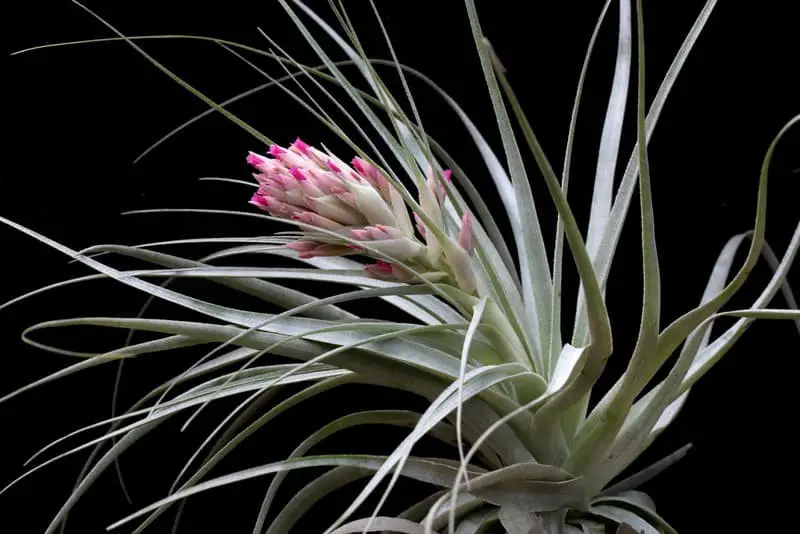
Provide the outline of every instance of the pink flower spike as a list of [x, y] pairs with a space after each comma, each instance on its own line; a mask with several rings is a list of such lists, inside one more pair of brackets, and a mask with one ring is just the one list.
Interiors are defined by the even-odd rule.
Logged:
[[310, 146], [304, 142], [298, 137], [292, 145], [292, 149], [293, 148], [302, 154], [306, 156], [310, 156], [309, 151], [310, 153]]
[[330, 169], [334, 172], [338, 173], [341, 172], [341, 168], [336, 165], [331, 159], [328, 159], [326, 163], [329, 169]]
[[474, 251], [474, 239], [472, 225], [472, 218], [471, 214], [468, 210], [463, 216], [458, 241], [459, 245], [470, 254]]

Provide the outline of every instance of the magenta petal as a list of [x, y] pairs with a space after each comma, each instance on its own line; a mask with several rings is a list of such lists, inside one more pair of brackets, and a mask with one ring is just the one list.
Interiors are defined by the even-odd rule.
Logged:
[[250, 203], [253, 204], [262, 209], [267, 210], [269, 209], [269, 202], [267, 198], [256, 192], [251, 198]]
[[293, 148], [305, 156], [309, 156], [310, 150], [310, 146], [303, 141], [298, 137], [292, 145], [292, 149]]
[[299, 181], [304, 181], [308, 179], [305, 175], [302, 170], [296, 167], [292, 167], [289, 171], [293, 177], [297, 179]]
[[247, 163], [252, 166], [258, 168], [264, 164], [267, 160], [266, 158], [260, 155], [253, 152], [249, 152], [246, 159]]
[[363, 160], [357, 157], [356, 157], [352, 159], [351, 164], [354, 169], [359, 173], [363, 175], [367, 175], [363, 164]]
[[253, 166], [257, 166], [261, 158], [257, 158], [259, 157], [253, 153], [249, 153], [246, 159], [247, 163]]
[[271, 145], [269, 149], [269, 153], [274, 157], [278, 157], [286, 152], [287, 151], [283, 148], [277, 145]]

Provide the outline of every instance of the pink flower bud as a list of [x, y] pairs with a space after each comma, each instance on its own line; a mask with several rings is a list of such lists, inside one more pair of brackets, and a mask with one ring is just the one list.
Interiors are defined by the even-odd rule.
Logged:
[[284, 202], [288, 202], [288, 197], [284, 190], [278, 188], [271, 185], [264, 185], [259, 188], [257, 194], [266, 197], [271, 197], [279, 200]]
[[397, 228], [383, 225], [377, 223], [374, 227], [376, 233], [382, 236], [381, 238], [402, 238], [407, 237], [402, 231]]
[[[434, 197], [439, 203], [443, 202], [446, 197], [447, 190], [445, 185], [437, 180], [432, 171], [427, 178], [427, 185], [428, 189]], [[442, 172], [442, 174], [444, 181], [451, 182], [452, 171], [448, 169]]]
[[382, 225], [376, 225], [351, 230], [351, 234], [354, 239], [365, 241], [374, 241], [390, 239], [403, 239], [407, 237], [399, 229]]
[[367, 274], [373, 278], [387, 281], [402, 282], [406, 282], [412, 279], [412, 275], [404, 269], [391, 263], [382, 260], [378, 260], [373, 264], [366, 265], [364, 269]]
[[366, 269], [371, 272], [378, 273], [384, 275], [391, 275], [392, 271], [392, 264], [388, 262], [381, 260], [377, 260], [376, 263], [372, 264], [366, 266]]
[[303, 167], [310, 164], [309, 160], [303, 156], [287, 150], [277, 145], [271, 145], [268, 152], [275, 158], [288, 167], [297, 167], [295, 166]]
[[269, 210], [269, 202], [266, 197], [262, 196], [259, 192], [253, 194], [249, 203], [250, 203], [264, 210]]
[[298, 252], [298, 257], [304, 259], [322, 256], [339, 256], [347, 252], [347, 248], [341, 245], [327, 244], [322, 244], [308, 240], [302, 240], [300, 241], [291, 242], [286, 245], [289, 248]]
[[369, 162], [358, 157], [354, 157], [351, 162], [352, 166], [361, 177], [367, 179], [367, 181], [374, 182], [381, 178], [383, 178], [377, 168]]
[[262, 173], [268, 174], [277, 171], [276, 164], [279, 166], [276, 161], [257, 154], [253, 152], [249, 152], [246, 160], [248, 164], [256, 168]]
[[352, 208], [357, 208], [357, 203], [355, 197], [351, 193], [344, 191], [337, 191], [332, 194], [338, 199], [348, 206]]
[[[271, 158], [251, 153], [246, 160], [260, 171], [255, 177], [260, 187], [250, 202], [275, 217], [291, 219], [302, 225], [301, 229], [308, 232], [308, 238], [290, 246], [306, 257], [347, 254], [356, 251], [379, 256], [383, 254], [399, 261], [412, 260], [425, 252], [425, 247], [413, 237], [413, 228], [404, 199], [380, 173], [375, 166], [359, 158], [353, 159], [353, 168], [333, 155], [316, 149], [298, 138], [287, 148], [272, 144], [268, 149]], [[334, 235], [324, 243], [317, 240], [312, 228], [331, 231], [342, 236], [340, 241]], [[344, 243], [346, 235], [364, 244]]]
[[428, 178], [424, 187], [419, 188], [419, 204], [421, 211], [429, 221], [431, 226], [427, 222], [424, 226], [426, 231], [425, 236], [427, 258], [430, 265], [438, 265], [442, 254], [442, 244], [436, 234], [435, 229], [441, 228], [443, 224], [443, 220], [441, 204], [438, 194], [439, 188], [431, 169], [428, 173]]
[[342, 181], [336, 177], [333, 173], [311, 168], [307, 170], [307, 175], [311, 177], [314, 184], [325, 194], [333, 194], [345, 192], [346, 188], [342, 185]]
[[395, 226], [396, 221], [391, 209], [386, 203], [378, 192], [372, 186], [348, 183], [346, 186], [354, 196], [358, 211], [365, 217], [368, 223], [373, 224], [383, 224], [389, 226]]
[[264, 157], [252, 152], [249, 152], [246, 160], [248, 164], [254, 167], [258, 168], [262, 164], [268, 160]]
[[292, 176], [299, 181], [304, 181], [308, 180], [308, 178], [304, 172], [304, 171], [297, 167], [292, 167], [294, 168], [289, 169], [289, 171]]
[[445, 258], [446, 262], [452, 271], [458, 285], [461, 290], [467, 293], [473, 293], [477, 287], [477, 280], [474, 272], [472, 268], [471, 258], [465, 249], [453, 243], [449, 242], [445, 246]]
[[364, 241], [370, 240], [370, 233], [366, 229], [362, 228], [352, 229], [351, 234], [352, 238], [357, 240]]
[[272, 196], [256, 193], [251, 200], [252, 203], [268, 211], [271, 216], [290, 219], [294, 215], [304, 210], [296, 206], [286, 202], [284, 202]]
[[460, 231], [458, 239], [459, 244], [468, 254], [472, 254], [474, 247], [474, 238], [472, 224], [472, 217], [470, 212], [467, 210], [462, 218]]
[[371, 241], [367, 242], [369, 249], [374, 250], [389, 257], [390, 259], [402, 262], [414, 260], [424, 253], [424, 247], [417, 242], [405, 237], [400, 238], [395, 238]]
[[256, 180], [259, 186], [269, 186], [274, 187], [280, 189], [284, 188], [282, 181], [278, 180], [275, 176], [270, 175], [253, 173], [252, 175]]
[[283, 179], [283, 185], [286, 190], [295, 192], [299, 195], [307, 195], [313, 197], [325, 196], [325, 194], [316, 184], [316, 180], [312, 178], [309, 173], [297, 167], [294, 167], [289, 170], [292, 179]]
[[287, 243], [286, 247], [299, 252], [306, 252], [310, 251], [314, 249], [318, 246], [318, 243], [310, 240], [301, 240]]
[[417, 231], [419, 232], [420, 236], [424, 238], [426, 234], [425, 226], [424, 223], [421, 218], [417, 213], [413, 213], [413, 214], [416, 224]]
[[311, 167], [315, 166], [321, 169], [327, 169], [326, 162], [329, 158], [329, 156], [323, 152], [307, 144], [298, 137], [289, 148], [289, 150], [307, 159], [307, 165]]
[[285, 175], [279, 170], [274, 170], [257, 176], [257, 181], [261, 184], [268, 184], [281, 189], [286, 189], [291, 182], [290, 178]]
[[[367, 172], [366, 168], [368, 163], [358, 157], [354, 157], [351, 162], [351, 164], [356, 171], [363, 176], [367, 178]], [[385, 263], [387, 262], [382, 262]]]
[[377, 190], [385, 200], [389, 200], [390, 185], [387, 179], [382, 175], [380, 173], [376, 167], [363, 159], [356, 157], [352, 160], [351, 164], [361, 178], [365, 180]]
[[304, 195], [303, 191], [297, 188], [281, 188], [270, 185], [262, 185], [258, 191], [260, 195], [271, 197], [282, 202], [305, 208], [308, 207], [304, 199]]
[[384, 229], [386, 228], [379, 225], [371, 226], [365, 227], [369, 240], [376, 241], [380, 240], [389, 239], [393, 237], [405, 237], [403, 236], [391, 236], [389, 232]]
[[290, 147], [300, 154], [305, 155], [303, 156], [310, 157], [310, 147], [298, 137], [295, 141]]

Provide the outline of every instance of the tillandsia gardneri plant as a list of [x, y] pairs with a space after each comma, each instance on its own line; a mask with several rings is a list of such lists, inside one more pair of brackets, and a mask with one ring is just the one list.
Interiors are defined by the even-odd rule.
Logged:
[[[780, 288], [793, 309], [795, 303], [785, 279], [800, 243], [800, 226], [780, 261], [765, 245], [766, 193], [769, 163], [779, 139], [800, 117], [789, 121], [769, 146], [759, 179], [754, 229], [731, 238], [718, 257], [699, 305], [665, 327], [660, 320], [660, 281], [647, 150], [648, 142], [672, 86], [716, 3], [707, 1], [678, 52], [647, 111], [644, 100], [644, 31], [641, 2], [618, 1], [618, 56], [600, 143], [588, 231], [583, 236], [567, 199], [573, 139], [585, 74], [596, 38], [612, 2], [605, 3], [591, 39], [581, 73], [560, 177], [542, 150], [480, 26], [474, 0], [464, 0], [476, 48], [502, 140], [502, 152], [496, 154], [458, 104], [423, 74], [398, 62], [383, 23], [379, 23], [393, 60], [369, 60], [342, 3], [330, 3], [341, 25], [340, 33], [299, 0], [278, 1], [322, 62], [319, 66], [301, 65], [275, 43], [276, 53], [210, 38], [181, 36], [216, 42], [248, 62], [244, 53], [274, 58], [288, 71], [284, 78], [266, 80], [302, 105], [353, 150], [351, 161], [297, 139], [287, 147], [271, 140], [207, 97], [149, 56], [137, 42], [108, 26], [158, 68], [259, 139], [247, 160], [255, 169], [249, 215], [289, 224], [292, 230], [265, 239], [209, 241], [227, 247], [196, 261], [154, 249], [183, 241], [137, 246], [101, 246], [77, 252], [7, 219], [0, 220], [95, 270], [97, 274], [43, 288], [13, 301], [65, 284], [103, 276], [208, 317], [204, 323], [145, 317], [86, 317], [51, 321], [28, 328], [23, 338], [46, 349], [82, 357], [80, 362], [2, 398], [6, 400], [35, 385], [106, 362], [190, 346], [214, 345], [186, 371], [152, 390], [128, 411], [94, 426], [111, 425], [104, 435], [57, 455], [23, 475], [27, 475], [66, 455], [94, 449], [77, 484], [46, 532], [55, 532], [90, 485], [129, 447], [172, 416], [233, 396], [244, 397], [183, 466], [168, 496], [116, 522], [112, 528], [140, 520], [135, 532], [141, 532], [166, 510], [198, 492], [272, 474], [253, 532], [284, 533], [322, 497], [360, 479], [363, 490], [325, 532], [473, 533], [496, 527], [509, 533], [674, 532], [638, 487], [685, 454], [686, 448], [625, 479], [616, 479], [675, 419], [691, 389], [757, 318], [799, 319], [798, 311], [766, 308]], [[206, 480], [206, 474], [250, 435], [282, 413], [323, 392], [357, 382], [406, 390], [431, 400], [426, 411], [364, 411], [352, 413], [314, 432], [287, 459]], [[623, 375], [589, 410], [589, 395], [613, 353], [612, 333], [605, 301], [605, 286], [626, 215], [637, 188], [641, 214], [643, 300], [639, 334]], [[405, 79], [412, 76], [434, 87], [473, 139], [506, 211], [491, 214], [474, 185], [442, 146], [426, 133]], [[34, 330], [89, 325], [155, 333], [161, 337], [101, 354], [74, 353], [31, 340]], [[309, 449], [341, 429], [382, 424], [409, 428], [407, 436], [389, 456], [306, 454]], [[286, 309], [278, 314], [225, 307], [146, 279], [197, 277], [232, 288]], [[528, 150], [559, 214], [552, 257], [548, 258], [537, 212], [522, 154]], [[636, 61], [637, 141], [614, 195], [621, 132], [634, 57]], [[720, 311], [742, 285], [763, 253], [775, 274], [750, 309]], [[580, 275], [579, 301], [569, 342], [562, 335], [560, 297], [565, 249]], [[383, 516], [382, 508], [399, 476], [429, 483], [430, 494], [398, 517]], [[306, 485], [273, 518], [272, 503], [288, 470], [322, 466], [332, 468]], [[414, 318], [408, 322], [377, 320], [347, 312], [338, 304], [378, 297]], [[331, 39], [369, 85], [369, 93], [357, 88], [312, 33], [312, 26]], [[355, 290], [320, 299], [279, 283], [296, 278], [354, 286]], [[455, 459], [413, 457], [413, 445], [427, 435], [453, 447]], [[360, 140], [350, 138], [303, 84], [318, 87], [359, 133]], [[152, 270], [120, 271], [101, 261], [101, 252], [134, 257], [159, 266]], [[375, 69], [380, 65], [393, 67], [405, 87], [403, 95], [392, 95]], [[264, 267], [216, 266], [213, 261], [248, 254], [263, 258]], [[284, 384], [299, 384], [303, 388], [279, 404], [263, 407], [271, 391]], [[711, 324], [723, 314], [739, 320], [712, 340]], [[501, 214], [509, 219], [514, 246], [507, 245], [496, 224]], [[744, 265], [730, 278], [736, 250], [750, 242]], [[301, 268], [269, 267], [270, 256], [297, 260]], [[380, 498], [372, 513], [356, 518], [367, 498], [377, 492]], [[349, 108], [326, 91], [326, 83], [339, 87], [348, 97]], [[290, 358], [297, 363], [265, 364], [266, 353]], [[668, 363], [672, 364], [657, 382], [656, 373]]]

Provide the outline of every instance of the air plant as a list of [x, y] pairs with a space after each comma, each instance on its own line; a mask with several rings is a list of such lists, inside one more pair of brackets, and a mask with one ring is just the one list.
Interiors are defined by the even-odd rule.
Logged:
[[[661, 289], [647, 146], [670, 90], [716, 3], [707, 1], [678, 52], [649, 108], [645, 110], [644, 32], [641, 2], [618, 1], [618, 56], [600, 142], [588, 230], [582, 234], [567, 197], [574, 134], [585, 74], [596, 38], [612, 2], [605, 1], [581, 70], [561, 175], [545, 155], [481, 27], [473, 0], [464, 1], [503, 148], [496, 153], [458, 104], [426, 76], [397, 62], [388, 32], [380, 25], [393, 60], [369, 60], [342, 2], [330, 4], [342, 27], [337, 31], [300, 0], [278, 1], [322, 63], [317, 67], [300, 64], [276, 44], [277, 53], [205, 37], [236, 54], [257, 54], [277, 60], [288, 75], [269, 80], [313, 114], [353, 152], [340, 155], [297, 139], [288, 146], [266, 137], [188, 84], [141, 50], [135, 39], [116, 34], [156, 66], [258, 139], [246, 161], [255, 169], [250, 215], [290, 226], [290, 231], [233, 244], [199, 260], [156, 251], [157, 246], [99, 246], [78, 252], [5, 218], [1, 220], [102, 275], [208, 318], [193, 322], [159, 318], [85, 317], [50, 321], [28, 328], [23, 338], [53, 352], [67, 352], [30, 339], [37, 330], [83, 325], [156, 333], [160, 337], [100, 354], [80, 353], [81, 361], [24, 389], [103, 363], [191, 346], [213, 346], [188, 369], [150, 392], [126, 412], [88, 428], [110, 424], [108, 431], [37, 466], [23, 477], [62, 457], [93, 448], [80, 480], [46, 531], [54, 533], [86, 489], [132, 445], [171, 417], [228, 397], [243, 397], [181, 469], [170, 494], [110, 526], [137, 523], [140, 533], [164, 512], [192, 495], [252, 478], [273, 475], [252, 532], [285, 533], [322, 497], [359, 480], [363, 489], [325, 532], [473, 533], [497, 527], [509, 533], [674, 532], [639, 486], [685, 455], [685, 448], [627, 478], [618, 477], [673, 422], [694, 385], [732, 346], [756, 319], [799, 319], [798, 311], [767, 308], [780, 288], [794, 307], [786, 276], [800, 244], [800, 226], [780, 261], [765, 248], [766, 193], [770, 159], [782, 136], [800, 117], [789, 121], [769, 145], [759, 179], [754, 229], [731, 238], [719, 255], [699, 304], [666, 326], [660, 320]], [[317, 430], [284, 460], [209, 479], [206, 474], [241, 443], [275, 417], [328, 390], [357, 382], [409, 391], [430, 400], [426, 411], [355, 411]], [[644, 291], [640, 327], [634, 348], [621, 377], [591, 407], [588, 399], [614, 350], [604, 291], [626, 214], [638, 189]], [[493, 213], [453, 158], [425, 130], [406, 79], [412, 76], [432, 86], [459, 118], [480, 153], [505, 211]], [[389, 456], [306, 454], [310, 448], [343, 428], [380, 424], [408, 428], [408, 434]], [[201, 278], [245, 293], [286, 310], [273, 314], [219, 305], [147, 279]], [[528, 151], [559, 215], [552, 257], [548, 257], [537, 211], [528, 176], [535, 174], [522, 160]], [[764, 253], [775, 273], [751, 308], [722, 311]], [[613, 194], [633, 58], [636, 62], [636, 144]], [[399, 476], [429, 483], [431, 493], [397, 518], [381, 515]], [[572, 333], [563, 336], [561, 290], [565, 249], [580, 275], [580, 289]], [[309, 483], [272, 517], [273, 502], [288, 471], [311, 467], [331, 467]], [[340, 308], [339, 304], [380, 298], [412, 318], [404, 322], [363, 317]], [[279, 283], [298, 279], [352, 286], [354, 290], [319, 299]], [[329, 37], [369, 85], [369, 92], [358, 88], [311, 30]], [[453, 447], [455, 459], [414, 457], [411, 449], [426, 435]], [[102, 254], [117, 254], [151, 262], [155, 269], [122, 272], [101, 261]], [[374, 67], [390, 65], [403, 83], [403, 95], [392, 94]], [[263, 267], [217, 266], [214, 260], [256, 253]], [[261, 402], [275, 387], [300, 384], [299, 392], [272, 406]], [[711, 325], [721, 315], [739, 318], [712, 340]], [[360, 134], [355, 140], [330, 116], [332, 105]], [[750, 242], [745, 263], [730, 277], [736, 250]], [[372, 494], [380, 497], [371, 514], [355, 517]], [[269, 266], [274, 257], [300, 262], [299, 269]], [[303, 88], [310, 84], [332, 98], [325, 105]], [[500, 216], [507, 218], [514, 242], [508, 244], [499, 227]], [[345, 91], [349, 107], [329, 94], [326, 83]], [[266, 363], [267, 353], [289, 358], [296, 363]], [[25, 294], [15, 301], [85, 277]]]

